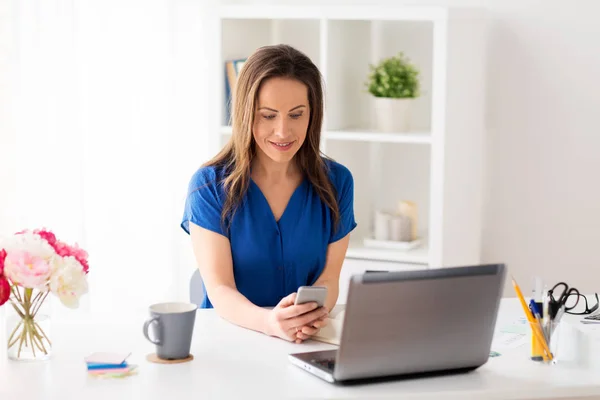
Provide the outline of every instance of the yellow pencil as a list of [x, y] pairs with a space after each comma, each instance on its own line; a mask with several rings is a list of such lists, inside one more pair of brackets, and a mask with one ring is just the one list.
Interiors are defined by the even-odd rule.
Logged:
[[541, 332], [542, 327], [540, 326], [538, 322], [531, 313], [524, 298], [520, 289], [514, 278], [512, 278], [512, 283], [518, 298], [525, 313], [527, 319], [531, 327], [533, 332], [542, 345], [547, 356], [543, 353], [544, 360], [548, 357], [551, 361], [553, 358], [549, 348], [542, 331]]

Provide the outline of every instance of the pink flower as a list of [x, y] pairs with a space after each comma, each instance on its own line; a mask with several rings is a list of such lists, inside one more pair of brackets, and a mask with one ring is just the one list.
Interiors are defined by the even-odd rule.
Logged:
[[89, 270], [89, 265], [87, 260], [88, 256], [87, 252], [76, 245], [72, 246], [69, 245], [56, 239], [56, 236], [50, 231], [42, 229], [38, 229], [33, 232], [38, 235], [52, 246], [55, 251], [59, 256], [63, 257], [67, 257], [72, 256], [82, 265], [83, 271], [87, 274]]
[[21, 250], [11, 251], [6, 257], [4, 265], [4, 273], [6, 277], [15, 284], [27, 288], [32, 288], [40, 290], [45, 290], [47, 284], [52, 270], [48, 261], [40, 257], [33, 256], [28, 252]]
[[4, 276], [0, 275], [0, 306], [7, 302], [10, 296], [10, 286], [7, 279]]
[[56, 250], [59, 255], [63, 257], [67, 257], [71, 256], [75, 258], [81, 265], [83, 269], [84, 273], [88, 273], [89, 269], [89, 265], [87, 259], [89, 254], [84, 250], [80, 248], [76, 245], [70, 246], [63, 242], [57, 241]]
[[7, 279], [3, 276], [5, 259], [7, 255], [6, 251], [3, 248], [0, 252], [0, 306], [7, 302], [10, 296], [10, 285]]
[[51, 246], [55, 248], [55, 245], [57, 241], [56, 236], [50, 231], [45, 230], [41, 229], [37, 229], [39, 230], [34, 230], [34, 233], [38, 235], [48, 242]]
[[3, 249], [1, 250], [0, 251], [0, 278], [3, 274], [4, 268], [4, 261], [6, 257], [7, 254], [5, 250]]

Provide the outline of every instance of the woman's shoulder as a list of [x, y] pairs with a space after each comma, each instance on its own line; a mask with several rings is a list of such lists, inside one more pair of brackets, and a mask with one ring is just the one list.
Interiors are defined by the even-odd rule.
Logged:
[[220, 184], [224, 178], [224, 168], [216, 165], [208, 165], [199, 167], [192, 175], [189, 184], [190, 192], [204, 187], [215, 188]]
[[329, 176], [333, 184], [337, 187], [342, 186], [353, 181], [353, 177], [351, 171], [344, 165], [329, 158], [324, 158], [324, 160], [327, 170]]
[[224, 234], [221, 225], [221, 213], [223, 206], [224, 197], [222, 187], [220, 180], [222, 172], [218, 167], [212, 166], [201, 166], [192, 175], [189, 182], [188, 191], [185, 203], [184, 214], [181, 225], [185, 232], [190, 233], [189, 222], [192, 222], [197, 225], [220, 234]]

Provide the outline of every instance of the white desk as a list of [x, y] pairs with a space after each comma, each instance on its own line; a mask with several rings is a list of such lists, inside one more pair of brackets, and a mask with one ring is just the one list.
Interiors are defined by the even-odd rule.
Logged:
[[[192, 349], [195, 360], [186, 364], [164, 365], [148, 363], [144, 356], [153, 351], [153, 346], [142, 337], [142, 324], [147, 315], [139, 315], [128, 320], [95, 316], [71, 321], [55, 321], [53, 335], [54, 344], [53, 359], [37, 363], [9, 361], [3, 344], [0, 350], [0, 400], [85, 399], [89, 400], [124, 399], [151, 399], [276, 398], [296, 397], [331, 398], [478, 399], [595, 398], [600, 398], [600, 369], [584, 368], [567, 363], [551, 366], [543, 365], [528, 360], [528, 345], [494, 358], [476, 371], [466, 374], [369, 384], [349, 387], [331, 385], [290, 364], [287, 358], [288, 353], [306, 350], [336, 348], [335, 346], [314, 342], [297, 345], [234, 326], [219, 318], [213, 310], [198, 310]], [[83, 356], [95, 351], [129, 351], [133, 353], [129, 361], [139, 365], [138, 375], [118, 380], [103, 380], [87, 376]], [[513, 301], [503, 301], [500, 320], [520, 316], [518, 305]]]

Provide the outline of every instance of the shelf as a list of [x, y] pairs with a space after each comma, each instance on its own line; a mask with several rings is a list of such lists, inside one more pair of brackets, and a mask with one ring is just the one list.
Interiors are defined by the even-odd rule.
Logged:
[[[354, 133], [377, 133], [377, 103], [375, 97], [367, 91], [366, 83], [371, 72], [371, 66], [388, 57], [396, 55], [400, 52], [404, 53], [419, 70], [420, 95], [412, 100], [409, 114], [410, 128], [405, 137], [394, 134], [385, 134], [372, 141], [399, 143], [432, 143], [430, 138], [424, 140], [421, 133], [430, 134], [437, 121], [432, 114], [433, 84], [432, 74], [433, 64], [433, 41], [434, 23], [426, 21], [340, 20], [328, 20], [327, 25], [327, 40], [326, 45], [327, 55], [325, 75], [327, 84], [326, 119], [324, 129], [327, 133], [332, 132], [331, 139], [340, 136], [344, 140], [353, 140], [354, 136], [345, 135], [347, 131]], [[370, 140], [365, 136], [354, 140]]]
[[360, 141], [373, 142], [399, 143], [431, 144], [432, 140], [431, 134], [428, 132], [418, 133], [420, 132], [394, 133], [389, 133], [364, 130], [353, 129], [349, 130], [343, 130], [325, 131], [324, 139], [331, 140]]
[[[324, 115], [321, 140], [323, 153], [348, 168], [354, 179], [354, 213], [359, 224], [352, 236], [360, 239], [350, 243], [346, 258], [358, 271], [362, 268], [394, 269], [469, 262], [479, 257], [481, 222], [477, 212], [482, 202], [479, 174], [482, 163], [481, 152], [485, 123], [484, 95], [485, 79], [485, 9], [400, 5], [396, 6], [344, 5], [321, 6], [277, 5], [264, 6], [228, 4], [218, 6], [214, 68], [215, 83], [210, 98], [217, 92], [219, 110], [211, 133], [219, 136], [219, 145], [231, 139], [232, 128], [227, 125], [226, 90], [223, 67], [226, 60], [244, 58], [261, 46], [280, 43], [288, 43], [308, 55], [321, 71], [324, 84]], [[378, 132], [376, 101], [366, 89], [370, 66], [402, 51], [420, 71], [420, 96], [411, 104], [409, 132]], [[399, 201], [414, 201], [418, 206], [418, 228], [431, 234], [432, 239], [411, 250], [376, 248], [364, 245], [362, 239], [371, 234], [375, 210], [395, 210]]]
[[392, 250], [365, 247], [361, 242], [351, 242], [346, 254], [346, 258], [351, 259], [358, 259], [369, 260], [386, 261], [412, 263], [421, 264], [429, 264], [429, 252], [426, 244], [418, 248], [406, 251]]

